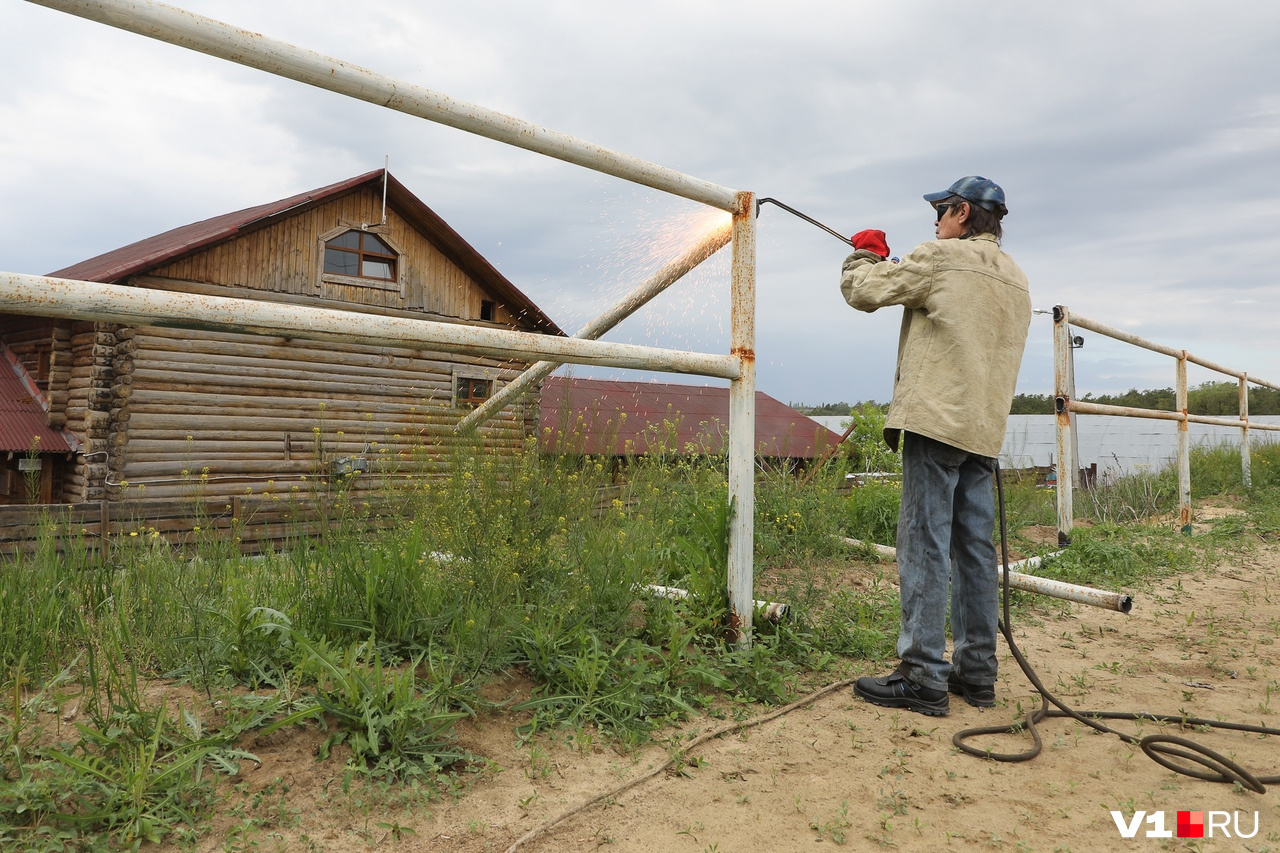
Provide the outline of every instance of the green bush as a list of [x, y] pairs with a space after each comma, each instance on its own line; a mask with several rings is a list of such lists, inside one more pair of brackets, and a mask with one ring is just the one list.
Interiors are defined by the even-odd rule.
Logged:
[[869, 543], [893, 546], [896, 542], [897, 525], [902, 492], [900, 483], [891, 481], [884, 483], [869, 483], [852, 489], [845, 503], [844, 512], [844, 530], [847, 536]]
[[887, 446], [883, 437], [886, 414], [885, 408], [873, 402], [863, 402], [852, 408], [849, 414], [854, 426], [853, 432], [841, 447], [851, 469], [856, 472], [901, 472], [901, 457]]

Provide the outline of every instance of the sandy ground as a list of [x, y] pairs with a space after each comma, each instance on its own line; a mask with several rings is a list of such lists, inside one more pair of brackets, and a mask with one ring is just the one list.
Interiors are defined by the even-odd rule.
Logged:
[[[673, 765], [671, 743], [687, 743], [727, 724], [724, 720], [694, 720], [664, 742], [636, 752], [619, 751], [587, 735], [546, 737], [521, 745], [513, 733], [518, 715], [488, 717], [462, 727], [464, 745], [494, 762], [459, 794], [424, 802], [397, 790], [356, 786], [343, 794], [340, 754], [321, 764], [313, 756], [321, 735], [311, 729], [277, 733], [248, 745], [263, 761], [228, 787], [227, 806], [196, 849], [322, 850], [378, 849], [484, 851], [786, 851], [843, 846], [850, 849], [1063, 851], [1212, 850], [1280, 851], [1280, 789], [1263, 794], [1174, 774], [1115, 736], [1094, 733], [1073, 720], [1049, 720], [1040, 725], [1045, 749], [1029, 763], [1004, 763], [972, 757], [953, 748], [952, 735], [965, 728], [1009, 724], [1040, 700], [1005, 650], [995, 709], [978, 710], [953, 697], [950, 716], [938, 718], [868, 706], [841, 685], [759, 724], [704, 740]], [[1015, 625], [1017, 641], [1048, 688], [1078, 709], [1137, 711], [1280, 726], [1280, 549], [1272, 547], [1240, 555], [1210, 570], [1137, 592], [1131, 615], [1053, 602]], [[1182, 732], [1235, 758], [1258, 775], [1280, 775], [1280, 744], [1258, 735]], [[1177, 811], [1222, 812], [1240, 824], [1211, 828], [1212, 838], [1180, 838], [1175, 835]], [[1023, 734], [974, 742], [981, 749], [1017, 753], [1031, 744]], [[1110, 812], [1122, 810], [1125, 821], [1144, 811], [1135, 838], [1124, 839]], [[516, 679], [493, 686], [497, 694], [528, 695], [533, 685]], [[1155, 812], [1162, 812], [1168, 838], [1148, 838]], [[1113, 723], [1124, 731], [1151, 734], [1161, 725]]]

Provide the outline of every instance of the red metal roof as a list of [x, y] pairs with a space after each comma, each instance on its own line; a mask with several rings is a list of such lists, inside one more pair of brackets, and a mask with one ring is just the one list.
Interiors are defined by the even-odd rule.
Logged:
[[46, 413], [39, 400], [25, 384], [9, 363], [0, 358], [0, 451], [28, 452], [34, 448], [42, 452], [71, 452], [72, 448], [64, 434], [48, 426]]
[[[50, 273], [50, 277], [107, 283], [114, 283], [274, 223], [325, 202], [373, 184], [381, 191], [384, 171], [380, 169], [333, 184], [273, 202], [244, 209], [173, 229]], [[418, 229], [448, 257], [533, 330], [563, 336], [563, 331], [524, 294], [435, 213], [391, 175], [387, 174], [387, 205]]]
[[[719, 452], [728, 438], [729, 388], [722, 387], [550, 377], [544, 381], [541, 399], [541, 439], [544, 450], [614, 455], [645, 454], [665, 443], [668, 452]], [[840, 436], [767, 394], [756, 391], [756, 454], [768, 457], [813, 458], [839, 441]]]

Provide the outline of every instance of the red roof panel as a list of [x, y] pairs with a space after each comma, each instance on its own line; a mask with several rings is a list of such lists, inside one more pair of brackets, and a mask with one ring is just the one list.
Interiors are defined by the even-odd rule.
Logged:
[[36, 448], [41, 452], [71, 452], [72, 448], [64, 434], [48, 426], [46, 414], [40, 402], [24, 384], [9, 364], [0, 359], [0, 451], [26, 452]]
[[[613, 455], [645, 454], [664, 447], [669, 452], [720, 452], [728, 437], [729, 389], [722, 387], [550, 377], [544, 381], [541, 399], [541, 439], [544, 450]], [[839, 441], [840, 436], [763, 392], [756, 392], [756, 454], [767, 457], [814, 458]]]

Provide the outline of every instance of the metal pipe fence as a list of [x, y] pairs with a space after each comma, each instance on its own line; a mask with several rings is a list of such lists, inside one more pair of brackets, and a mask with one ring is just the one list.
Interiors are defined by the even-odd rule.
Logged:
[[[1280, 391], [1280, 385], [1251, 376], [1245, 372], [1229, 368], [1179, 349], [1147, 340], [1141, 337], [1070, 312], [1065, 305], [1053, 307], [1054, 332], [1055, 408], [1057, 422], [1058, 472], [1057, 480], [1058, 536], [1060, 544], [1068, 544], [1073, 523], [1073, 490], [1079, 478], [1076, 460], [1078, 456], [1074, 418], [1076, 414], [1111, 415], [1176, 421], [1178, 431], [1177, 453], [1179, 508], [1179, 524], [1184, 532], [1191, 532], [1191, 491], [1189, 423], [1198, 423], [1238, 428], [1241, 432], [1242, 481], [1245, 488], [1251, 488], [1250, 429], [1280, 431], [1280, 424], [1251, 423], [1248, 414], [1248, 388], [1251, 384]], [[1074, 348], [1083, 341], [1071, 333], [1073, 326], [1175, 359], [1175, 411], [1100, 404], [1077, 400], [1074, 375]], [[1239, 415], [1237, 419], [1190, 414], [1188, 410], [1187, 364], [1194, 364], [1237, 379], [1239, 384]]]
[[278, 305], [265, 314], [260, 303], [162, 292], [9, 273], [0, 274], [0, 306], [17, 313], [152, 324], [193, 325], [258, 333], [294, 332], [295, 336], [327, 340], [429, 343], [440, 351], [696, 374], [730, 379], [729, 498], [734, 509], [729, 546], [728, 588], [731, 613], [741, 644], [751, 644], [753, 579], [755, 403], [755, 201], [752, 193], [737, 191], [370, 70], [153, 0], [28, 0], [41, 5], [489, 138], [711, 206], [732, 213], [731, 352], [724, 356], [600, 342], [585, 337], [563, 338], [339, 312], [343, 330], [334, 328], [325, 310]]

